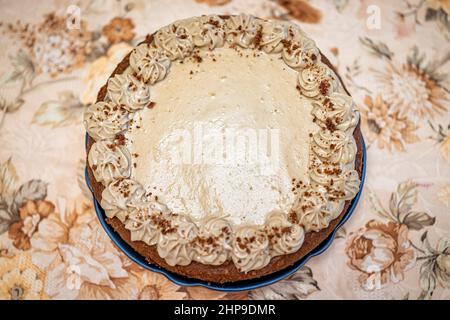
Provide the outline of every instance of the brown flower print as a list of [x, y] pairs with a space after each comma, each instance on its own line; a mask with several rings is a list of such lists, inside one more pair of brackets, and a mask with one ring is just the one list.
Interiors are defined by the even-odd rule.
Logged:
[[444, 126], [441, 124], [433, 124], [430, 120], [428, 123], [435, 134], [434, 136], [430, 136], [430, 138], [436, 141], [439, 147], [440, 155], [441, 153], [442, 158], [450, 164], [450, 124], [446, 125], [448, 126]]
[[427, 0], [427, 7], [431, 8], [435, 10], [439, 10], [442, 9], [446, 14], [450, 15], [450, 0]]
[[322, 16], [321, 11], [313, 7], [304, 0], [277, 0], [277, 3], [284, 8], [287, 12], [289, 16], [302, 22], [316, 24], [320, 22]]
[[17, 248], [23, 250], [28, 250], [31, 246], [30, 240], [38, 228], [39, 223], [45, 218], [55, 211], [55, 206], [51, 202], [44, 200], [40, 200], [36, 201], [27, 201], [23, 207], [19, 209], [20, 220], [10, 225], [8, 234], [9, 238], [13, 240], [13, 245]]
[[440, 151], [443, 158], [450, 164], [450, 131], [449, 133], [442, 141], [440, 145]]
[[135, 26], [132, 20], [128, 18], [115, 17], [106, 25], [102, 28], [102, 32], [104, 36], [108, 39], [109, 43], [113, 44], [121, 42], [126, 42], [130, 41], [134, 38], [135, 34], [133, 30]]
[[419, 67], [413, 63], [408, 62], [399, 67], [394, 65], [393, 63], [389, 63], [385, 72], [377, 72], [377, 77], [384, 86], [383, 97], [391, 106], [391, 112], [398, 112], [402, 117], [407, 115], [414, 116], [418, 118], [434, 118], [435, 116], [444, 114], [447, 110], [446, 106], [449, 101], [447, 94], [442, 86], [431, 76], [424, 69]]
[[23, 70], [29, 69], [34, 73], [46, 73], [52, 76], [56, 76], [61, 73], [67, 73], [83, 65], [92, 51], [93, 45], [92, 41], [93, 37], [91, 32], [87, 30], [85, 21], [80, 21], [78, 28], [68, 29], [67, 17], [53, 13], [46, 14], [43, 20], [36, 24], [24, 24], [19, 21], [16, 25], [10, 25], [7, 31], [11, 34], [16, 34], [26, 49], [30, 57], [32, 65], [27, 67], [25, 60], [21, 62]]
[[419, 283], [422, 291], [418, 299], [431, 299], [439, 287], [445, 290], [450, 289], [450, 237], [446, 236], [443, 237], [438, 240], [435, 246], [432, 246], [428, 237], [428, 233], [424, 233], [420, 238], [421, 244], [417, 245], [416, 248], [422, 254], [416, 259], [421, 261]]
[[43, 291], [43, 284], [45, 276], [42, 271], [37, 268], [32, 262], [30, 255], [27, 253], [22, 253], [11, 258], [4, 258], [0, 257], [0, 300], [30, 300], [45, 299], [47, 298]]
[[186, 298], [186, 293], [181, 291], [179, 286], [173, 283], [165, 277], [156, 273], [148, 271], [142, 271], [136, 274], [138, 280], [136, 296], [135, 299], [144, 300], [180, 300]]
[[231, 2], [231, 0], [195, 0], [196, 2], [201, 3], [205, 3], [210, 6], [222, 6], [227, 4]]
[[448, 207], [450, 207], [450, 183], [446, 183], [438, 192], [438, 197], [440, 201]]
[[419, 141], [419, 137], [415, 133], [417, 127], [405, 116], [400, 116], [398, 111], [392, 112], [392, 107], [379, 93], [374, 99], [370, 96], [366, 96], [364, 100], [364, 104], [361, 109], [362, 124], [365, 135], [369, 143], [373, 143], [376, 142], [379, 149], [388, 149], [390, 152], [394, 148], [399, 151], [405, 151], [406, 144], [414, 143]]
[[[436, 273], [438, 281], [441, 285], [441, 286], [445, 288], [450, 289], [450, 239], [446, 238], [440, 240], [439, 245], [441, 250], [439, 254], [436, 259], [437, 268], [436, 269]], [[445, 247], [442, 246], [445, 245]]]
[[414, 249], [410, 247], [410, 242], [408, 238], [408, 229], [405, 225], [392, 222], [384, 223], [374, 220], [370, 220], [366, 225], [355, 233], [351, 233], [346, 249], [346, 253], [349, 259], [347, 264], [354, 270], [361, 272], [359, 279], [362, 286], [365, 290], [372, 290], [377, 289], [390, 282], [396, 283], [403, 280], [404, 272], [413, 267], [416, 258]]

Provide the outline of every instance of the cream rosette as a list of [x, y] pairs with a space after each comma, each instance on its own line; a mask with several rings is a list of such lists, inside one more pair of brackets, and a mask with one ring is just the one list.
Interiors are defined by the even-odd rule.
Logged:
[[131, 112], [141, 109], [148, 105], [150, 101], [150, 87], [140, 81], [132, 75], [128, 73], [124, 74], [118, 74], [113, 77], [109, 79], [107, 89], [108, 94], [108, 98], [114, 103], [118, 105], [122, 105], [126, 109]]
[[310, 177], [311, 181], [323, 186], [328, 186], [329, 190], [329, 193], [332, 198], [343, 200], [347, 200], [351, 199], [355, 196], [359, 189], [360, 180], [357, 171], [352, 169], [350, 170], [342, 169], [338, 167], [331, 165], [325, 164], [318, 168], [314, 168], [310, 173]]
[[232, 243], [232, 250], [231, 254], [232, 260], [238, 269], [239, 271], [247, 273], [249, 271], [262, 268], [268, 264], [270, 260], [270, 254], [269, 241], [267, 235], [257, 226], [242, 226], [235, 231], [235, 236]]
[[194, 45], [198, 47], [206, 47], [210, 50], [214, 50], [212, 49], [223, 46], [225, 41], [224, 20], [217, 16], [203, 16], [198, 19], [196, 19], [190, 24], [187, 27], [191, 34], [192, 34]]
[[292, 26], [286, 23], [278, 22], [280, 23], [267, 22], [269, 23], [263, 23], [264, 28], [263, 29], [263, 33], [260, 45], [262, 50], [267, 53], [279, 53], [283, 50], [284, 46], [284, 42], [289, 38], [292, 32]]
[[182, 59], [190, 55], [194, 48], [194, 44], [192, 36], [185, 24], [173, 24], [165, 27], [161, 29], [155, 34], [154, 39], [154, 44], [156, 48], [162, 52], [169, 58], [172, 60]]
[[194, 260], [204, 264], [219, 265], [225, 262], [228, 258], [231, 247], [231, 242], [230, 244], [232, 227], [229, 221], [222, 217], [214, 216], [209, 216], [201, 220], [197, 241], [194, 241], [194, 247], [195, 253]]
[[137, 182], [131, 179], [120, 179], [112, 182], [103, 190], [102, 194], [101, 205], [104, 210], [107, 217], [109, 218], [118, 217], [121, 222], [125, 222], [126, 218], [128, 217], [129, 211], [133, 207], [135, 203], [140, 201], [144, 193], [143, 187]]
[[312, 113], [315, 117], [322, 128], [327, 129], [331, 124], [335, 129], [344, 131], [353, 130], [359, 122], [359, 113], [355, 109], [353, 99], [348, 95], [336, 92], [334, 92], [327, 97], [327, 102], [313, 103], [313, 108]]
[[105, 184], [109, 184], [112, 181], [117, 179], [130, 177], [131, 171], [131, 156], [126, 146], [122, 146], [111, 144], [111, 141], [105, 140], [101, 140], [94, 143], [91, 148], [88, 155], [88, 161], [92, 169], [94, 175], [97, 181]]
[[295, 69], [301, 69], [309, 65], [317, 63], [320, 59], [320, 54], [319, 50], [315, 44], [313, 40], [301, 34], [302, 35], [297, 35], [285, 45], [282, 52], [282, 56], [286, 64], [291, 67]]
[[131, 240], [134, 241], [142, 241], [149, 245], [154, 245], [158, 243], [161, 232], [159, 224], [162, 221], [168, 221], [170, 218], [170, 212], [166, 206], [153, 199], [145, 195], [138, 199], [137, 199], [129, 204], [129, 214], [126, 221], [125, 226], [126, 229], [130, 230]]
[[328, 130], [320, 130], [314, 134], [311, 140], [311, 150], [315, 156], [322, 160], [327, 160], [335, 163], [339, 162], [345, 164], [353, 163], [357, 150], [356, 143], [352, 135], [348, 134], [345, 132], [338, 130], [332, 132]]
[[330, 94], [338, 89], [338, 82], [336, 78], [325, 64], [321, 63], [308, 65], [299, 71], [298, 76], [298, 84], [300, 88], [302, 95], [309, 98], [317, 99]]
[[130, 65], [131, 69], [135, 72], [137, 76], [141, 78], [146, 82], [153, 84], [164, 79], [168, 72], [171, 64], [171, 60], [166, 56], [162, 54], [157, 49], [150, 47], [146, 42], [136, 47], [132, 52], [130, 56]]
[[333, 181], [333, 185], [331, 186], [330, 193], [332, 199], [346, 200], [350, 200], [354, 198], [359, 190], [360, 185], [360, 181], [358, 173], [356, 170], [350, 169], [352, 170], [345, 170]]
[[306, 232], [315, 231], [317, 232], [329, 226], [329, 222], [335, 217], [335, 213], [328, 201], [326, 191], [322, 188], [317, 188], [314, 191], [310, 190], [303, 192], [301, 196], [297, 200], [293, 207], [294, 212], [296, 212], [300, 224]]
[[135, 210], [130, 211], [125, 224], [125, 228], [129, 230], [132, 241], [142, 241], [149, 245], [155, 245], [159, 240], [160, 231], [155, 223], [160, 213], [156, 213], [152, 211], [148, 208], [143, 207]]
[[261, 26], [258, 22], [254, 17], [249, 15], [242, 14], [237, 16], [232, 16], [226, 21], [227, 29], [227, 39], [230, 43], [238, 45], [244, 48], [248, 48], [253, 42], [258, 30]]
[[157, 247], [158, 254], [171, 266], [180, 265], [182, 266], [190, 264], [195, 254], [192, 243], [194, 238], [198, 235], [198, 229], [194, 222], [186, 215], [171, 215], [170, 223], [173, 229], [169, 232], [161, 232], [160, 238]]
[[89, 105], [85, 111], [83, 117], [83, 123], [89, 135], [96, 140], [109, 139], [114, 138], [116, 134], [123, 132], [127, 127], [129, 118], [127, 110], [126, 110], [119, 105], [116, 105], [106, 102], [101, 101], [94, 104]]
[[305, 234], [303, 228], [297, 224], [292, 223], [288, 221], [286, 213], [277, 211], [268, 214], [266, 218], [265, 227], [267, 233], [272, 234], [271, 246], [271, 250], [272, 256], [282, 255], [295, 252], [302, 246], [304, 239]]

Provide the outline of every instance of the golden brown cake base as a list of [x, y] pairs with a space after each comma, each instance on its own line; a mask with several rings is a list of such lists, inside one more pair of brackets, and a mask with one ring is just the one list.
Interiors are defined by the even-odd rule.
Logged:
[[[150, 263], [155, 264], [169, 271], [185, 276], [210, 282], [221, 283], [253, 279], [282, 270], [298, 261], [327, 239], [342, 219], [350, 206], [351, 200], [345, 202], [344, 208], [340, 215], [335, 219], [331, 221], [328, 227], [317, 232], [312, 232], [306, 233], [304, 242], [301, 248], [296, 252], [272, 258], [268, 265], [260, 269], [251, 271], [247, 273], [239, 272], [232, 261], [228, 261], [219, 266], [207, 265], [196, 262], [192, 262], [186, 266], [170, 266], [158, 254], [155, 246], [150, 246], [141, 241], [131, 241], [130, 236], [130, 232], [118, 218], [106, 218], [106, 220], [120, 236], [125, 241], [137, 252], [144, 257]], [[362, 137], [359, 123], [354, 132], [354, 136], [357, 146], [357, 150], [355, 168], [358, 171], [360, 179], [362, 174]], [[104, 187], [101, 183], [97, 182], [89, 165], [87, 166], [89, 178], [91, 182], [95, 197], [100, 204], [101, 198]], [[122, 73], [129, 65], [129, 58], [130, 54], [128, 54], [117, 67], [111, 76]], [[105, 97], [107, 90], [106, 84], [101, 88], [96, 101], [102, 101]], [[342, 84], [342, 80], [328, 59], [322, 54], [322, 61], [330, 67], [335, 72]], [[87, 147], [87, 155], [94, 141], [90, 136], [89, 136]], [[150, 43], [154, 37], [151, 34], [144, 42]], [[345, 92], [348, 92], [344, 85]]]

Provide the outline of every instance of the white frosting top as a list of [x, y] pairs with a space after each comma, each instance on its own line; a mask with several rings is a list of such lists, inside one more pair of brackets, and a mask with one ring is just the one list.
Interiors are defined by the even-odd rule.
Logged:
[[[250, 223], [263, 225], [267, 213], [274, 210], [289, 211], [295, 199], [292, 189], [292, 178], [305, 179], [308, 173], [309, 157], [309, 134], [318, 130], [318, 126], [312, 122], [312, 103], [301, 96], [296, 88], [297, 72], [287, 67], [282, 60], [260, 51], [258, 57], [236, 57], [237, 52], [229, 48], [217, 48], [213, 51], [201, 52], [202, 63], [185, 59], [183, 64], [174, 62], [166, 79], [152, 87], [152, 100], [155, 104], [154, 108], [141, 110], [134, 124], [127, 134], [131, 152], [140, 155], [133, 160], [137, 166], [133, 169], [132, 177], [146, 187], [147, 191], [157, 194], [172, 211], [199, 218], [210, 214], [227, 215], [234, 224]], [[254, 161], [249, 161], [253, 153], [238, 145], [240, 141], [251, 140], [256, 154]], [[257, 149], [257, 144], [264, 142], [270, 146]], [[221, 154], [217, 159], [207, 154]], [[269, 152], [272, 145], [273, 157]], [[229, 132], [229, 140], [224, 132]]]
[[130, 65], [123, 74], [117, 74], [109, 80], [105, 102], [99, 102], [88, 108], [85, 114], [85, 125], [91, 137], [95, 139], [88, 160], [97, 181], [105, 185], [101, 203], [108, 217], [118, 217], [130, 231], [132, 241], [141, 241], [156, 246], [159, 255], [170, 265], [189, 265], [193, 260], [204, 264], [219, 265], [230, 259], [242, 273], [262, 268], [274, 257], [297, 251], [303, 244], [305, 233], [321, 230], [340, 214], [346, 201], [351, 199], [358, 193], [360, 181], [354, 163], [357, 150], [353, 134], [359, 115], [350, 96], [346, 94], [333, 71], [321, 61], [319, 49], [296, 25], [285, 22], [271, 22], [244, 15], [230, 17], [206, 16], [178, 21], [157, 31], [150, 43], [140, 44], [130, 55]]

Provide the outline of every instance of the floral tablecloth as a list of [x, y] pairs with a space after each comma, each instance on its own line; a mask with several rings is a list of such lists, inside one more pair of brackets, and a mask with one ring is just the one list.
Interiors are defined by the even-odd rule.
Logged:
[[[310, 1], [296, 0], [180, 0], [172, 1], [117, 0], [48, 1], [0, 0], [0, 299], [7, 299], [364, 299], [450, 299], [450, 96], [449, 92], [450, 52], [450, 0], [373, 1], [359, 0]], [[84, 182], [84, 129], [81, 123], [81, 115], [85, 106], [94, 101], [97, 91], [124, 55], [148, 33], [176, 19], [213, 12], [220, 13], [248, 13], [267, 18], [292, 20], [303, 27], [337, 68], [360, 109], [368, 156], [367, 179], [360, 202], [353, 216], [339, 232], [331, 247], [322, 255], [312, 259], [295, 275], [274, 285], [248, 292], [230, 293], [217, 292], [197, 287], [186, 288], [177, 286], [162, 276], [140, 268], [115, 248], [97, 221], [89, 193]]]

